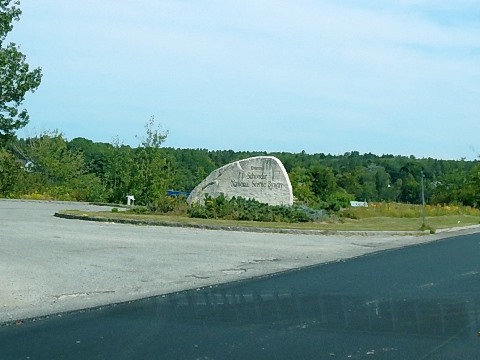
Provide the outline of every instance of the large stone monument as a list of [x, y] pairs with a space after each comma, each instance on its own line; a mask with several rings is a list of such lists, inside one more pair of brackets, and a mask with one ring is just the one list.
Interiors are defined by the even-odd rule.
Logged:
[[215, 170], [193, 189], [187, 200], [188, 204], [197, 203], [204, 203], [205, 193], [212, 197], [216, 197], [223, 193], [226, 198], [239, 197], [256, 200], [271, 205], [293, 205], [293, 196], [292, 187], [287, 173], [283, 165], [280, 160], [272, 156], [260, 156], [245, 159], [228, 164]]

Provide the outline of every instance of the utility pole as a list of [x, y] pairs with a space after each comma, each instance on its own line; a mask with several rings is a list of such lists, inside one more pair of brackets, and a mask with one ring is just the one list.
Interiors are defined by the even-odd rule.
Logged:
[[424, 182], [424, 174], [422, 169], [421, 174], [421, 188], [422, 206], [422, 227], [425, 227], [426, 223], [425, 220], [426, 216], [425, 205], [425, 201]]

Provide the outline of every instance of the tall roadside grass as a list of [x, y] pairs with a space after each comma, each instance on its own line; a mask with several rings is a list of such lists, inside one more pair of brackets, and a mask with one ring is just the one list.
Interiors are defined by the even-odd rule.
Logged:
[[[411, 218], [417, 218], [422, 217], [422, 205], [380, 202], [378, 203], [369, 203], [369, 207], [354, 207], [345, 209], [340, 212], [341, 217], [353, 219], [361, 219], [377, 217]], [[425, 214], [427, 217], [450, 216], [457, 215], [480, 216], [480, 209], [465, 206], [447, 205], [425, 205]]]

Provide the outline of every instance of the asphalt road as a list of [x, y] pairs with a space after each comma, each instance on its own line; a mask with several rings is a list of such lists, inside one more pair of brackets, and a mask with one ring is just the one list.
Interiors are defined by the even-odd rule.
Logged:
[[[17, 320], [81, 309], [218, 284], [329, 262], [337, 261], [387, 249], [433, 241], [452, 234], [441, 234], [418, 237], [414, 236], [323, 236], [283, 234], [250, 233], [148, 226], [140, 226], [67, 220], [52, 217], [56, 211], [67, 209], [92, 210], [100, 208], [81, 203], [44, 202], [0, 200], [0, 324]], [[479, 228], [468, 228], [457, 233], [476, 232]]]
[[348, 260], [242, 281], [65, 314], [0, 327], [0, 357], [7, 359], [255, 359], [456, 359], [478, 359], [480, 355], [480, 234], [472, 234], [355, 258]]

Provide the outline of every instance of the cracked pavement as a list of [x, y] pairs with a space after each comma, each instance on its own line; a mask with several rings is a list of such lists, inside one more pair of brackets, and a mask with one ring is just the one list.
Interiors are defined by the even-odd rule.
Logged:
[[0, 200], [0, 324], [28, 318], [38, 317], [164, 294], [250, 278], [333, 261], [338, 261], [379, 251], [437, 240], [445, 237], [479, 231], [478, 226], [432, 235], [419, 236], [373, 233], [369, 235], [352, 234], [348, 236], [262, 233], [155, 226], [142, 226], [61, 219], [53, 216], [56, 211], [73, 209], [91, 211], [109, 208], [80, 203], [10, 200]]

